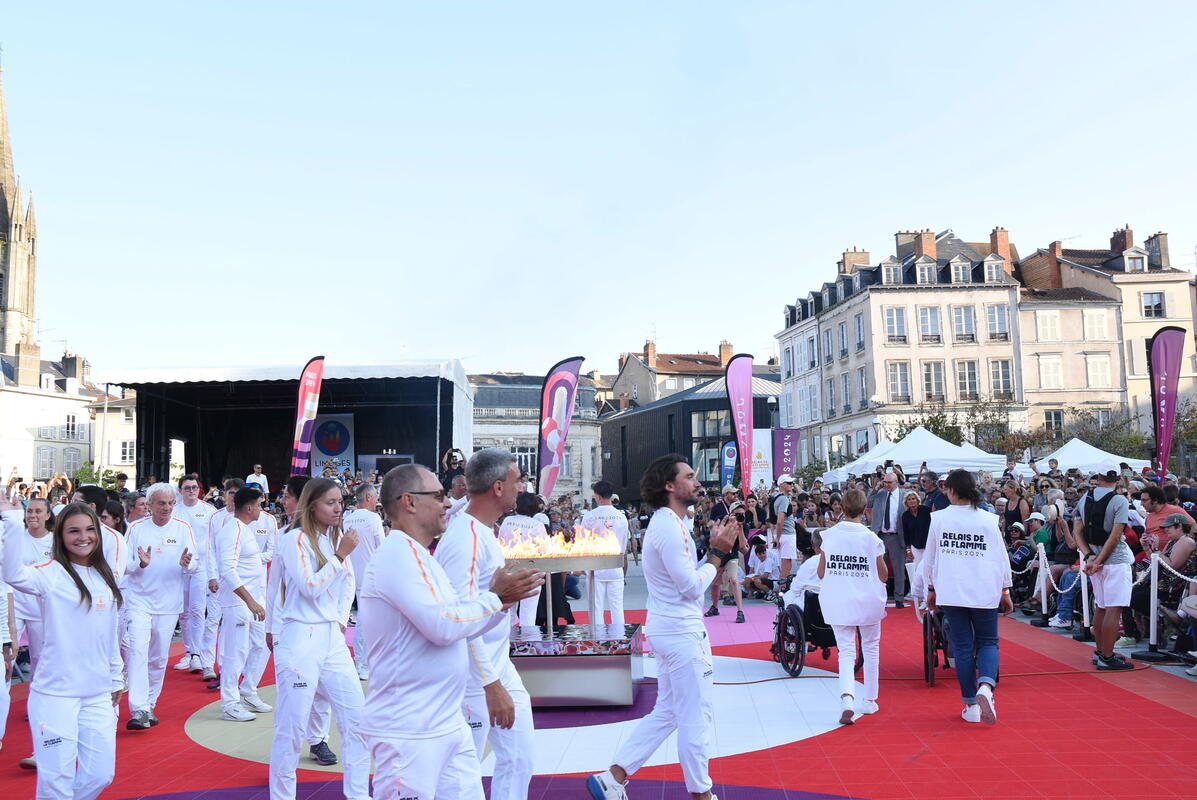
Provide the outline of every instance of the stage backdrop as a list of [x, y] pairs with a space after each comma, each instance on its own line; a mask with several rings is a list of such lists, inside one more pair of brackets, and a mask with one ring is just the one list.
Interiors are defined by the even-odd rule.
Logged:
[[311, 475], [320, 476], [325, 466], [332, 466], [334, 471], [338, 476], [347, 467], [353, 474], [357, 470], [354, 449], [354, 414], [322, 414], [317, 416], [315, 420], [311, 454]]

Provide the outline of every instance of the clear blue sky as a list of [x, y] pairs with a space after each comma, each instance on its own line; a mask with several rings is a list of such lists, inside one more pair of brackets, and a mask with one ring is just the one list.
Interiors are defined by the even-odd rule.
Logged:
[[1191, 269], [1197, 237], [1197, 80], [1192, 39], [1197, 3], [1024, 3], [208, 3], [8, 4], [2, 19], [4, 77], [17, 169], [36, 199], [40, 238], [39, 314], [44, 348], [54, 352], [64, 339], [105, 374], [139, 366], [301, 363], [317, 351], [343, 363], [458, 356], [470, 371], [542, 371], [561, 356], [583, 354], [589, 367], [614, 372], [618, 352], [639, 348], [654, 331], [661, 351], [715, 350], [723, 337], [762, 360], [773, 352], [784, 306], [828, 278], [845, 246], [891, 253], [895, 230], [928, 227], [980, 241], [999, 223], [1024, 254], [1057, 238], [1074, 247], [1102, 247], [1113, 229], [1130, 222], [1139, 241], [1156, 229], [1170, 232], [1173, 263]]

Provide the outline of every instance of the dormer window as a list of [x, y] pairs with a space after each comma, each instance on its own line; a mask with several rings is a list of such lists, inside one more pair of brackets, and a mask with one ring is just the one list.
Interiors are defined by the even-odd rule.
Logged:
[[970, 283], [972, 270], [970, 262], [954, 262], [952, 265], [952, 283]]
[[824, 308], [828, 308], [831, 304], [831, 294], [829, 290], [824, 290], [822, 294], [823, 304]]
[[920, 284], [933, 284], [937, 283], [937, 276], [938, 264], [933, 263], [925, 263], [917, 265], [917, 282]]
[[985, 264], [985, 281], [988, 283], [998, 283], [1002, 281], [1002, 277], [1004, 273], [1004, 263], [1001, 259], [994, 261], [990, 261]]
[[1145, 271], [1145, 257], [1136, 255], [1126, 257], [1127, 272], [1141, 272]]
[[884, 265], [882, 272], [882, 281], [884, 285], [897, 285], [902, 283], [902, 266], [896, 265]]

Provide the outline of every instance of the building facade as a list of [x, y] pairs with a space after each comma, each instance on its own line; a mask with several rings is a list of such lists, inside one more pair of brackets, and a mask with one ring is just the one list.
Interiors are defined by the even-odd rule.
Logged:
[[725, 340], [720, 342], [717, 356], [706, 353], [658, 353], [656, 343], [650, 340], [646, 342], [643, 353], [625, 353], [620, 356], [619, 370], [611, 389], [611, 404], [618, 409], [632, 408], [645, 405], [686, 390], [720, 376], [734, 353], [732, 345]]

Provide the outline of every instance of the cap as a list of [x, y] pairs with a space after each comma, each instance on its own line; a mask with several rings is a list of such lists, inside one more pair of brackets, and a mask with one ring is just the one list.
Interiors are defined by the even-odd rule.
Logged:
[[616, 503], [616, 504], [620, 502], [620, 499], [618, 494], [612, 494], [611, 499], [612, 503]]
[[734, 512], [735, 510], [746, 507], [742, 501], [734, 501], [730, 507], [730, 511]]
[[1028, 516], [1027, 519], [1029, 521], [1033, 519], [1038, 520], [1042, 522], [1047, 522], [1046, 517], [1042, 513], [1038, 512], [1034, 512]]
[[1192, 525], [1192, 520], [1187, 514], [1179, 513], [1171, 513], [1161, 522], [1161, 527], [1179, 526], [1186, 531], [1190, 529]]
[[722, 487], [721, 493], [723, 494], [732, 493], [736, 493], [737, 490], [736, 487], [731, 484], [728, 484]]
[[794, 479], [791, 475], [782, 473], [776, 480], [777, 486], [786, 483], [794, 483]]
[[1013, 528], [1017, 528], [1025, 532], [1025, 526], [1020, 522], [1014, 522], [1008, 527]]
[[1174, 481], [1178, 479], [1176, 475], [1171, 473], [1168, 473], [1165, 477], [1170, 480]]

